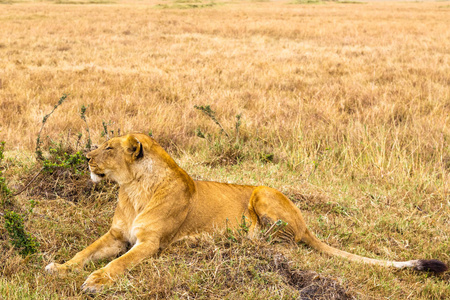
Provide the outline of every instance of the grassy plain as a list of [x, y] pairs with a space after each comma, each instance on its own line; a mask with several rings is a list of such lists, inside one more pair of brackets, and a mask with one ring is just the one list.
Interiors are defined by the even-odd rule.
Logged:
[[[293, 1], [75, 1], [9, 2], [0, 0], [0, 141], [6, 141], [7, 153], [2, 168], [10, 186], [17, 189], [32, 175], [34, 147], [43, 116], [50, 111], [63, 93], [69, 94], [68, 100], [57, 109], [46, 124], [42, 137], [75, 145], [79, 131], [86, 135], [85, 124], [80, 117], [81, 105], [87, 106], [87, 119], [94, 142], [104, 142], [102, 122], [107, 122], [110, 130], [150, 132], [194, 178], [275, 187], [287, 194], [302, 210], [310, 227], [321, 239], [334, 246], [365, 256], [394, 260], [434, 258], [450, 263], [450, 32], [448, 28], [450, 9], [448, 2], [381, 2], [353, 3]], [[241, 241], [242, 245], [224, 246], [226, 238], [220, 234], [193, 248], [179, 245], [135, 270], [105, 297], [202, 298], [279, 298], [298, 297], [298, 290], [273, 269], [261, 267], [274, 260], [264, 253], [252, 258], [252, 252], [282, 251], [275, 246]], [[42, 268], [50, 261], [65, 261], [107, 230], [114, 206], [114, 188], [106, 186], [93, 195], [85, 195], [76, 200], [56, 194], [50, 189], [40, 193], [27, 191], [16, 198], [19, 209], [28, 210], [30, 198], [39, 201], [27, 219], [26, 228], [36, 236], [41, 245], [39, 253], [23, 260], [9, 245], [6, 232], [1, 225], [0, 297], [38, 299], [80, 297], [79, 287], [94, 266], [62, 280], [45, 276]], [[323, 255], [301, 245], [284, 252], [294, 269], [315, 271], [327, 278], [335, 278], [352, 296], [363, 299], [450, 299], [450, 273], [436, 276], [356, 264]], [[196, 109], [194, 105], [210, 105], [229, 137], [209, 118]], [[234, 267], [237, 262], [254, 268], [239, 274]], [[241, 115], [239, 133], [235, 130], [237, 114]], [[232, 246], [237, 256], [223, 255]], [[249, 251], [240, 253], [239, 246]], [[199, 138], [199, 131], [208, 138]]]

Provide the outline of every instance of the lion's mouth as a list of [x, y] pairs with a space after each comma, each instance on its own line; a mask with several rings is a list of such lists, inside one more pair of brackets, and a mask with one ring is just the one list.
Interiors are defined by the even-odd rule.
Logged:
[[91, 172], [91, 178], [94, 182], [98, 182], [102, 180], [105, 176], [105, 174], [99, 173], [97, 173]]
[[97, 168], [97, 166], [95, 165], [91, 166], [93, 165], [89, 164], [89, 169], [91, 173], [91, 178], [94, 182], [98, 182], [99, 181], [105, 177], [105, 174], [103, 173], [101, 173], [96, 170]]

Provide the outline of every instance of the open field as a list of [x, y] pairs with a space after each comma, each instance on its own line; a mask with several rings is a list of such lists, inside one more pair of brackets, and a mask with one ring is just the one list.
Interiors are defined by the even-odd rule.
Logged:
[[[0, 141], [5, 141], [5, 158], [0, 165], [9, 187], [19, 190], [40, 168], [33, 155], [43, 116], [50, 112], [63, 94], [69, 94], [66, 101], [49, 117], [42, 132], [43, 148], [59, 140], [65, 148], [82, 149], [87, 137], [86, 126], [79, 113], [84, 104], [91, 137], [95, 145], [112, 135], [134, 131], [151, 133], [192, 177], [198, 179], [271, 186], [284, 192], [300, 207], [312, 231], [328, 244], [359, 255], [392, 260], [439, 259], [450, 264], [450, 2], [381, 2], [349, 3], [310, 1], [138, 1], [66, 0], [33, 2], [0, 0]], [[422, 273], [356, 264], [323, 255], [302, 245], [285, 247], [240, 239], [230, 246], [226, 235], [217, 235], [193, 245], [177, 245], [132, 271], [103, 298], [204, 298], [257, 299], [298, 297], [302, 295], [293, 270], [317, 271], [327, 288], [334, 282], [339, 288], [316, 294], [327, 300], [333, 292], [362, 299], [450, 299], [450, 272], [433, 277]], [[107, 230], [114, 207], [115, 186], [92, 187], [86, 175], [76, 182], [71, 177], [41, 176], [25, 192], [14, 198], [14, 209], [27, 215], [25, 225], [40, 244], [38, 252], [24, 259], [10, 245], [2, 217], [0, 227], [0, 298], [15, 299], [83, 298], [79, 288], [87, 275], [105, 262], [87, 267], [84, 272], [59, 279], [44, 275], [43, 268], [50, 261], [64, 262]], [[194, 106], [210, 105], [225, 132]], [[289, 270], [271, 266], [278, 253], [291, 263]], [[107, 123], [108, 135], [102, 134]], [[239, 273], [242, 265], [249, 267]]]

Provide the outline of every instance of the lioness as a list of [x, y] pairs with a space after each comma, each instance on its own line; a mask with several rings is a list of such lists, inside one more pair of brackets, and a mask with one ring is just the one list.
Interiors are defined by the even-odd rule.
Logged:
[[120, 185], [118, 202], [110, 230], [96, 241], [64, 264], [51, 263], [44, 268], [51, 273], [61, 273], [72, 269], [81, 268], [89, 261], [112, 257], [126, 251], [128, 245], [132, 245], [131, 249], [102, 268], [92, 273], [82, 285], [83, 291], [94, 293], [110, 283], [127, 269], [155, 254], [175, 241], [204, 232], [210, 232], [215, 229], [238, 226], [243, 215], [251, 221], [249, 235], [254, 236], [264, 223], [282, 220], [287, 223], [283, 234], [296, 242], [303, 242], [315, 249], [331, 255], [339, 256], [354, 261], [400, 268], [406, 267], [437, 272], [447, 271], [447, 265], [437, 260], [414, 260], [402, 262], [377, 260], [359, 256], [331, 247], [317, 239], [307, 228], [300, 210], [282, 193], [274, 189], [262, 186], [256, 187], [194, 180], [182, 169], [176, 163], [162, 147], [149, 136], [142, 134], [130, 134], [120, 137], [112, 138], [97, 149], [87, 154], [92, 181], [98, 182], [105, 177], [115, 181]]

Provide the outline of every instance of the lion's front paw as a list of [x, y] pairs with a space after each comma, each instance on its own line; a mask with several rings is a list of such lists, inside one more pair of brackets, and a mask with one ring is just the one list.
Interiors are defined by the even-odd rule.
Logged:
[[58, 275], [59, 274], [63, 274], [67, 273], [68, 269], [65, 265], [54, 263], [50, 263], [45, 267], [45, 271], [50, 274]]
[[86, 280], [81, 287], [83, 292], [92, 294], [100, 292], [104, 287], [110, 285], [113, 281], [109, 274], [103, 270], [101, 269], [92, 273]]

